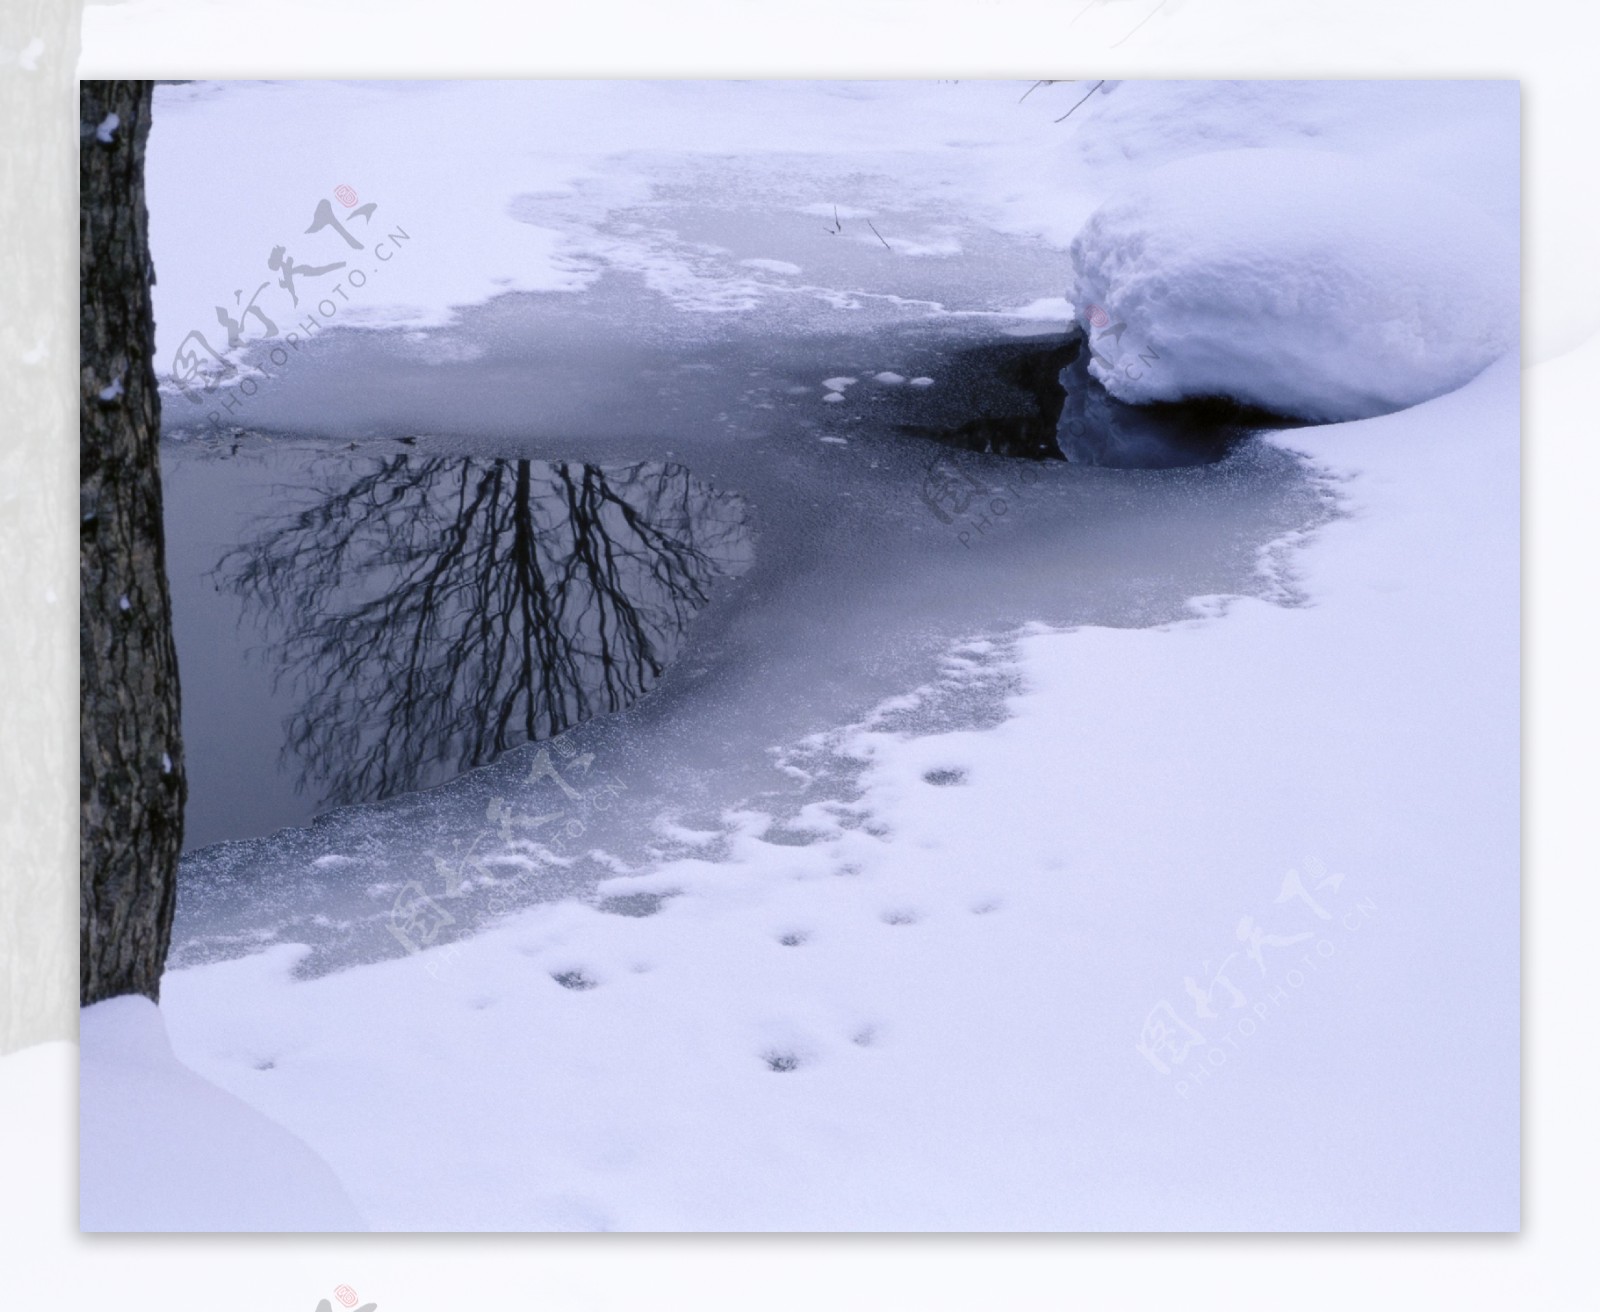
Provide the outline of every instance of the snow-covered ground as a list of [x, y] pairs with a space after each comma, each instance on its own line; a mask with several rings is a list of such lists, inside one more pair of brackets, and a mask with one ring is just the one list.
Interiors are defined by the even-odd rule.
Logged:
[[[1463, 328], [1426, 315], [1379, 360], [1352, 348], [1346, 367], [1377, 366], [1430, 400], [1393, 414], [1279, 434], [1340, 496], [1340, 519], [1259, 547], [1266, 585], [1253, 595], [1193, 597], [1189, 618], [1145, 626], [1029, 626], [952, 645], [939, 678], [800, 741], [772, 742], [804, 805], [779, 815], [756, 798], [689, 826], [663, 808], [656, 860], [622, 862], [594, 901], [508, 902], [496, 926], [456, 942], [434, 941], [461, 883], [418, 892], [395, 936], [422, 950], [304, 980], [294, 945], [169, 973], [161, 1010], [177, 1057], [320, 1154], [369, 1225], [382, 1229], [1515, 1229], [1518, 1224], [1518, 362], [1506, 357], [1453, 392], [1444, 371], [1417, 382], [1431, 335]], [[150, 146], [159, 333], [215, 324], [215, 288], [241, 285], [240, 259], [315, 224], [310, 206], [344, 182], [417, 237], [406, 279], [381, 280], [336, 322], [451, 337], [462, 308], [508, 289], [576, 297], [619, 270], [671, 307], [782, 335], [884, 314], [1070, 313], [1101, 329], [1089, 306], [1064, 307], [1074, 238], [1102, 203], [1158, 169], [1216, 150], [1339, 152], [1440, 195], [1479, 233], [1483, 304], [1516, 272], [1516, 88], [1501, 84], [1106, 84], [1059, 124], [1087, 87], [913, 86], [488, 84], [430, 88], [177, 88]], [[556, 753], [521, 793], [499, 797], [483, 833], [497, 873], [554, 869], [604, 841], [606, 796]], [[114, 1082], [118, 1052], [160, 1047], [141, 1011], [142, 1038], [90, 1011], [84, 1058]], [[952, 730], [917, 712], [969, 696], [1002, 700], [1006, 714]], [[517, 816], [549, 803], [578, 824], [565, 847], [518, 832]], [[734, 220], [684, 234], [696, 187], [718, 177]], [[241, 199], [225, 240], [190, 218], [210, 191]], [[1020, 289], [1010, 275], [1056, 252], [1058, 282]], [[1358, 345], [1379, 327], [1358, 316], [1313, 325]], [[1027, 246], [991, 280], [985, 242]], [[1474, 261], [1440, 260], [1459, 304]], [[1333, 296], [1317, 313], [1347, 316], [1375, 303]], [[1156, 302], [1137, 321], [1153, 335], [1169, 327]], [[207, 148], [249, 136], [248, 157]], [[1204, 384], [1223, 390], [1256, 356]]]
[[193, 1231], [361, 1230], [365, 1223], [326, 1164], [292, 1134], [207, 1081], [174, 1057], [158, 1008], [145, 997], [114, 997], [84, 1012], [80, 1028], [79, 1094], [81, 1185], [80, 1225], [90, 1231], [143, 1230], [157, 1221], [162, 1229]]

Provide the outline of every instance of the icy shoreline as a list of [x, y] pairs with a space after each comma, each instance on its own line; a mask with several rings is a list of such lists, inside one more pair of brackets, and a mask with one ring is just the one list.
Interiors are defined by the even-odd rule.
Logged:
[[[1273, 438], [1316, 463], [1342, 492], [1344, 517], [1270, 552], [1308, 604], [1287, 607], [1231, 588], [1154, 627], [1030, 625], [1007, 644], [951, 652], [948, 685], [1015, 680], [1001, 722], [905, 733], [907, 707], [829, 732], [787, 763], [817, 782], [797, 817], [755, 804], [707, 817], [662, 816], [658, 858], [611, 863], [598, 894], [631, 910], [550, 900], [460, 942], [434, 946], [428, 903], [413, 901], [401, 926], [419, 952], [305, 980], [297, 945], [169, 973], [162, 1010], [178, 1058], [309, 1144], [375, 1229], [1515, 1229], [1518, 1223], [1517, 839], [1518, 373], [1507, 357], [1459, 390], [1400, 413]], [[590, 137], [538, 187], [523, 176], [502, 194], [527, 196], [497, 232], [550, 246], [528, 277], [611, 269], [645, 285], [650, 315], [738, 315], [752, 295], [757, 325], [782, 333], [880, 292], [950, 306], [941, 284], [990, 311], [1021, 303], [1010, 281], [1043, 251], [1062, 250], [1097, 203], [1125, 177], [1218, 146], [1348, 149], [1425, 175], [1515, 229], [1514, 87], [1121, 84], [1044, 143], [1044, 123], [1012, 116], [1012, 90], [975, 83], [972, 93], [841, 88], [828, 95], [826, 139], [751, 142], [721, 88], [701, 148], [760, 156], [733, 179], [794, 219], [779, 241], [746, 251], [684, 187], [723, 166], [677, 168]], [[875, 250], [867, 233], [814, 283], [840, 295], [793, 318], [788, 270], [831, 258], [823, 215], [791, 204], [838, 181], [832, 150], [875, 178], [860, 216], [934, 214], [935, 225]], [[496, 293], [454, 254], [417, 286], [418, 325]], [[496, 792], [495, 851], [535, 866], [576, 860], [586, 827], [550, 861], [517, 825], [534, 818]], [[937, 261], [997, 233], [1015, 241], [997, 285], [969, 286]], [[230, 253], [215, 243], [171, 304], [200, 306]], [[718, 428], [690, 463], [737, 462]], [[1028, 568], [1072, 577], [1066, 552], [1034, 554]], [[573, 794], [590, 795], [567, 761], [549, 760]], [[799, 110], [808, 92], [785, 87], [771, 103]], [[430, 899], [445, 910], [476, 870]], [[434, 231], [453, 232], [447, 195]]]

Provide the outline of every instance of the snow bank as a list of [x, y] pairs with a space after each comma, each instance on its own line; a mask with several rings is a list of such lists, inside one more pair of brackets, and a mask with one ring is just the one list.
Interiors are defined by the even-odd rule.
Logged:
[[87, 1231], [313, 1231], [366, 1229], [364, 1222], [331, 1170], [299, 1138], [181, 1064], [173, 1054], [159, 1008], [143, 997], [118, 997], [83, 1010], [80, 1023], [80, 1226]]
[[1281, 413], [1321, 422], [1364, 418], [1411, 406], [1460, 387], [1518, 341], [1518, 293], [1515, 230], [1466, 204], [1461, 196], [1379, 161], [1336, 152], [1269, 148], [1214, 152], [1170, 162], [1141, 176], [1097, 209], [1071, 246], [1075, 308], [1093, 346], [1092, 372], [1115, 396], [1134, 404], [1216, 394]]

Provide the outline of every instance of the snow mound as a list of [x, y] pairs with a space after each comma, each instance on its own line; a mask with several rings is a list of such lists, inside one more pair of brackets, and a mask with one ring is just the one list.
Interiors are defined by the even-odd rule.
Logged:
[[173, 1053], [160, 1010], [144, 997], [117, 997], [82, 1010], [80, 1024], [80, 1225], [84, 1231], [365, 1231], [366, 1224], [331, 1169], [298, 1137], [180, 1063]]
[[1408, 407], [1458, 388], [1515, 345], [1518, 337], [1518, 257], [1515, 225], [1478, 213], [1458, 196], [1373, 161], [1331, 152], [1264, 148], [1226, 151], [1191, 157], [1154, 169], [1097, 209], [1072, 243], [1075, 316], [1090, 334], [1092, 374], [1115, 396], [1132, 404], [1223, 395], [1281, 414], [1320, 422], [1366, 418]]

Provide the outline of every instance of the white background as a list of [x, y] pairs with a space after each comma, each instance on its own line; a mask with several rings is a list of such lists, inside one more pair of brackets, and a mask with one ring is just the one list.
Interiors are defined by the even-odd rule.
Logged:
[[[1596, 924], [1595, 864], [1584, 821], [1594, 804], [1589, 624], [1596, 584], [1588, 502], [1596, 467], [1587, 397], [1558, 393], [1536, 367], [1591, 336], [1600, 324], [1600, 242], [1596, 242], [1597, 21], [1586, 0], [1538, 0], [1512, 5], [1462, 0], [1052, 0], [830, 0], [808, 4], [723, 0], [558, 5], [462, 0], [439, 6], [411, 0], [142, 0], [85, 11], [82, 76], [615, 76], [1262, 77], [1507, 77], [1523, 81], [1525, 126], [1525, 670], [1525, 1231], [1522, 1236], [1176, 1238], [1098, 1237], [558, 1237], [79, 1238], [75, 1228], [74, 1048], [60, 1041], [0, 1060], [0, 1308], [213, 1309], [309, 1312], [343, 1282], [387, 1312], [418, 1310], [872, 1306], [931, 1308], [1573, 1307], [1593, 1305], [1588, 1226], [1595, 1174], [1594, 1059], [1600, 1027], [1591, 957]], [[37, 897], [6, 910], [32, 937], [0, 941], [0, 950], [38, 962], [37, 1025], [5, 1028], [33, 1039], [70, 1035], [71, 918]], [[7, 573], [43, 569], [30, 596], [72, 597], [70, 503], [48, 545], [19, 538], [10, 505], [0, 535]], [[55, 832], [71, 812], [70, 769], [61, 773], [62, 808], [5, 815], [1, 834], [23, 833], [25, 853], [54, 853], [62, 899], [75, 887], [70, 831]], [[7, 695], [75, 725], [71, 662], [19, 663], [4, 673]], [[73, 460], [70, 431], [42, 422], [35, 433], [8, 416], [0, 443], [38, 440], [42, 497]], [[70, 608], [42, 602], [8, 609], [6, 624], [52, 626], [70, 654]], [[27, 758], [14, 715], [5, 720], [6, 794]], [[0, 76], [16, 77], [12, 14]], [[0, 869], [10, 897], [28, 871]]]

